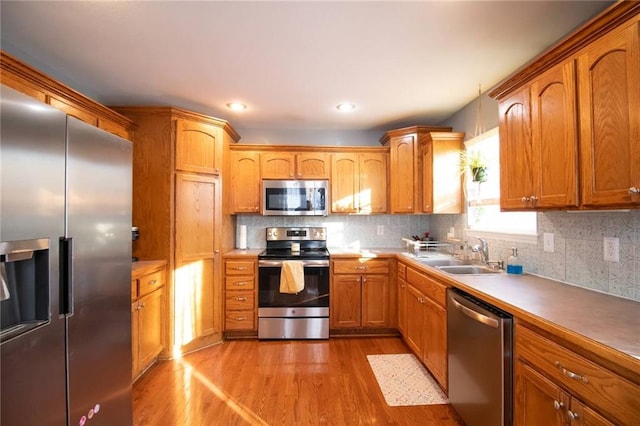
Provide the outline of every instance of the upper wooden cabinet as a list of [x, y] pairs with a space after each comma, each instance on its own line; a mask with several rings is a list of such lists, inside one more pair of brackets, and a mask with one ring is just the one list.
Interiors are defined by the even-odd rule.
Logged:
[[422, 158], [422, 213], [445, 213], [450, 214], [463, 212], [462, 178], [459, 169], [459, 154], [463, 147], [464, 132], [428, 132], [421, 142], [420, 150]]
[[182, 119], [176, 119], [176, 169], [191, 172], [219, 175], [221, 170], [222, 144], [220, 141], [220, 129], [211, 125], [194, 121]]
[[231, 200], [231, 211], [234, 213], [260, 213], [261, 191], [260, 153], [256, 151], [231, 151], [231, 185], [227, 192]]
[[384, 213], [388, 212], [387, 203], [387, 153], [345, 153], [332, 154], [331, 167], [331, 213]]
[[330, 172], [330, 158], [329, 154], [323, 153], [302, 153], [280, 152], [261, 153], [261, 175], [263, 179], [328, 179]]
[[108, 108], [92, 100], [24, 63], [3, 51], [0, 51], [0, 80], [2, 84], [62, 111], [82, 121], [128, 140], [132, 140], [133, 130], [133, 123], [128, 119]]
[[390, 148], [389, 186], [390, 202], [390, 213], [422, 213], [422, 159], [419, 149], [423, 140], [428, 132], [449, 132], [451, 128], [420, 126], [414, 126], [386, 132], [379, 142]]
[[640, 90], [640, 2], [619, 2], [535, 59], [492, 91], [490, 95], [499, 101], [500, 131], [501, 209], [508, 210], [542, 209], [640, 207]]

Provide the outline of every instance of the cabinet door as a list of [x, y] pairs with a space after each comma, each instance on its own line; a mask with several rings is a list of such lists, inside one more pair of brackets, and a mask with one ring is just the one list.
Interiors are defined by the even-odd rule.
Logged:
[[570, 413], [568, 413], [569, 418], [572, 420], [571, 425], [590, 426], [613, 426], [614, 424], [610, 422], [593, 410], [574, 398], [571, 401]]
[[577, 116], [574, 60], [555, 67], [536, 79], [531, 86], [532, 143], [534, 164], [532, 181], [534, 186], [532, 194], [534, 198], [531, 203], [532, 207], [565, 207], [578, 205], [577, 152]]
[[218, 129], [213, 126], [187, 120], [177, 119], [176, 124], [176, 169], [178, 170], [210, 174], [220, 174], [221, 146], [218, 140]]
[[332, 328], [352, 328], [361, 326], [361, 279], [359, 275], [333, 275], [333, 287], [331, 291], [331, 312], [330, 319]]
[[415, 189], [417, 185], [416, 176], [415, 158], [416, 152], [416, 134], [407, 135], [407, 136], [392, 138], [390, 144], [390, 191], [391, 213], [413, 213], [416, 203]]
[[218, 181], [215, 177], [177, 173], [176, 178], [176, 205], [175, 212], [176, 234], [176, 258], [182, 260], [204, 257], [212, 257], [214, 253], [214, 224], [218, 185]]
[[261, 153], [261, 174], [263, 179], [291, 179], [295, 178], [295, 156], [294, 154], [282, 152], [283, 153]]
[[407, 313], [407, 309], [406, 305], [407, 301], [407, 282], [402, 278], [398, 277], [397, 281], [398, 291], [398, 306], [397, 310], [398, 314], [398, 330], [402, 336], [406, 336]]
[[448, 364], [447, 351], [447, 316], [446, 309], [425, 297], [425, 315], [424, 352], [424, 360], [425, 364], [431, 373], [445, 390], [448, 388], [447, 371]]
[[433, 155], [433, 144], [430, 140], [421, 144], [420, 148], [422, 165], [422, 212], [427, 213], [433, 213], [433, 184], [434, 186], [433, 171], [434, 162]]
[[138, 320], [139, 328], [138, 332], [139, 348], [139, 369], [145, 369], [163, 349], [162, 343], [163, 293], [163, 289], [159, 289], [143, 297], [138, 300]]
[[579, 84], [582, 191], [583, 204], [587, 206], [627, 206], [640, 202], [640, 194], [632, 194], [631, 188], [640, 188], [640, 22], [614, 31], [588, 46], [578, 56], [578, 78]]
[[381, 328], [389, 326], [389, 301], [390, 297], [389, 280], [388, 276], [382, 275], [364, 275], [361, 277], [362, 285], [362, 327], [377, 327]]
[[382, 153], [378, 154], [372, 153], [368, 153], [359, 155], [359, 178], [358, 201], [358, 211], [362, 213], [388, 213], [387, 198], [387, 192], [388, 188], [387, 181], [387, 155]]
[[553, 383], [518, 359], [515, 363], [515, 377], [514, 426], [542, 426], [565, 425], [566, 409], [569, 403], [569, 396]]
[[529, 85], [505, 99], [499, 104], [500, 150], [500, 187], [501, 199], [500, 204], [502, 209], [519, 210], [530, 207], [528, 200], [533, 195], [532, 172], [533, 157], [530, 124], [530, 96]]
[[424, 336], [423, 332], [424, 324], [424, 295], [409, 283], [407, 286], [406, 299], [406, 310], [407, 314], [406, 325], [406, 331], [405, 338], [408, 345], [421, 360], [423, 356], [424, 340]]
[[221, 306], [221, 297], [220, 290], [214, 284], [214, 271], [217, 263], [215, 259], [200, 259], [176, 263], [174, 286], [175, 332], [177, 345], [181, 345], [184, 349], [188, 350], [190, 344], [196, 340], [221, 334], [221, 312], [217, 306]]
[[230, 195], [232, 199], [232, 204], [231, 211], [235, 213], [259, 213], [260, 205], [261, 184], [260, 165], [260, 154], [257, 152], [243, 152], [235, 151], [231, 153], [232, 168]]
[[358, 154], [332, 154], [331, 177], [331, 209], [332, 213], [354, 213], [358, 212], [359, 176]]
[[296, 177], [299, 179], [329, 179], [330, 175], [330, 154], [313, 153], [311, 154], [296, 154]]

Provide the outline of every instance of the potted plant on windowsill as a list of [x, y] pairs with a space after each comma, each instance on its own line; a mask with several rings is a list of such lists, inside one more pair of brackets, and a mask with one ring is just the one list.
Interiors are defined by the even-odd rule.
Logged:
[[469, 169], [473, 182], [481, 183], [487, 181], [487, 164], [480, 151], [470, 151], [464, 150], [460, 152], [460, 171], [464, 176]]

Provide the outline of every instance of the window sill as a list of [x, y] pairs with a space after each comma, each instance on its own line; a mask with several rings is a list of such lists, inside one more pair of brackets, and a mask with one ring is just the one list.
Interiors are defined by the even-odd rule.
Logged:
[[507, 240], [522, 243], [537, 245], [538, 234], [534, 233], [513, 233], [501, 231], [478, 230], [474, 229], [468, 229], [464, 229], [465, 239], [469, 240], [469, 237], [477, 237], [493, 239]]

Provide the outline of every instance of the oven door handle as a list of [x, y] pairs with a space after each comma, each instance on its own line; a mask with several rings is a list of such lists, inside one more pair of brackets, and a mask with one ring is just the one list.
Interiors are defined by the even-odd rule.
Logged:
[[[329, 260], [301, 260], [303, 267], [329, 267]], [[282, 267], [284, 260], [259, 260], [258, 267]], [[296, 259], [290, 259], [295, 260]]]

